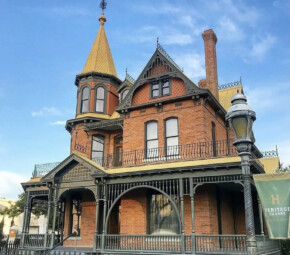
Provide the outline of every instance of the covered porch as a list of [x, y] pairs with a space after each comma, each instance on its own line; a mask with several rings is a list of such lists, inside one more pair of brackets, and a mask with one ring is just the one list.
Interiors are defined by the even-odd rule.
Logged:
[[[46, 192], [52, 229], [41, 235], [29, 234], [29, 227], [23, 232], [22, 247], [22, 255], [37, 251], [48, 251], [52, 254], [69, 254], [73, 251], [93, 254], [247, 254], [247, 238], [245, 230], [245, 217], [243, 199], [243, 178], [240, 171], [239, 162], [232, 161], [224, 164], [206, 165], [201, 169], [200, 165], [180, 168], [133, 172], [129, 174], [121, 173], [112, 174], [105, 176], [100, 172], [95, 171], [89, 175], [83, 173], [76, 177], [73, 173], [80, 169], [85, 172], [86, 163], [81, 159], [75, 157], [61, 166], [51, 178], [61, 181], [45, 188]], [[254, 211], [258, 254], [279, 254], [279, 242], [271, 240], [265, 235], [261, 208], [258, 203], [255, 192], [253, 192]], [[77, 199], [82, 208], [77, 218], [72, 219], [72, 199]], [[29, 194], [27, 213], [32, 198], [36, 191], [31, 190]], [[255, 172], [259, 166], [253, 161], [250, 169]], [[161, 202], [158, 206], [149, 207], [159, 197]], [[75, 223], [78, 235], [70, 236], [73, 232], [73, 223]], [[85, 217], [85, 205], [91, 207]], [[89, 233], [84, 227], [84, 221], [90, 228]], [[82, 175], [84, 179], [80, 181]]]

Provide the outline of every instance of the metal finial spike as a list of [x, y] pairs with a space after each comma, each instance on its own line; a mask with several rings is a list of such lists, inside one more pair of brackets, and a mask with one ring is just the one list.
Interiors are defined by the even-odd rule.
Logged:
[[126, 77], [128, 73], [127, 67], [126, 70]]
[[159, 44], [159, 37], [157, 37], [157, 48]]
[[106, 8], [107, 4], [106, 0], [101, 0], [99, 8], [100, 7], [102, 10], [103, 13]]

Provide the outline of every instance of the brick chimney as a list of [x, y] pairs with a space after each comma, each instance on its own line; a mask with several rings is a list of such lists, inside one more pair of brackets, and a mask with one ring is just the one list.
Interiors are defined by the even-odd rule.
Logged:
[[205, 81], [203, 80], [200, 81], [202, 86], [200, 87], [209, 89], [218, 101], [219, 100], [218, 85], [217, 67], [216, 48], [217, 37], [212, 29], [209, 29], [203, 32], [202, 36], [204, 41], [205, 53], [206, 78]]

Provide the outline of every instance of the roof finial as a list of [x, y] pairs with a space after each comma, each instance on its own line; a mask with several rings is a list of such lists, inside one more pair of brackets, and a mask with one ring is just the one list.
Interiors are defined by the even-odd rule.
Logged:
[[157, 47], [158, 49], [159, 41], [159, 37], [157, 37]]
[[107, 4], [106, 0], [101, 0], [99, 8], [100, 7], [102, 9], [102, 13], [104, 13], [104, 11], [106, 8]]
[[101, 0], [100, 6], [99, 6], [102, 10], [102, 14], [99, 19], [100, 24], [103, 25], [104, 25], [104, 24], [106, 21], [106, 17], [104, 15], [104, 11], [106, 8], [107, 4], [106, 0]]
[[128, 72], [127, 67], [126, 69], [126, 78], [128, 74]]

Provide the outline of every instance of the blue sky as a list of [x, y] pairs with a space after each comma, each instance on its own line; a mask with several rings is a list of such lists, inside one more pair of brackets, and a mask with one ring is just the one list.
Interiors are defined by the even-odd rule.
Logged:
[[[242, 75], [243, 85], [250, 104], [257, 113], [257, 120], [254, 127], [257, 146], [262, 150], [273, 150], [277, 144], [281, 160], [286, 164], [290, 164], [290, 31], [290, 0], [243, 1], [239, 0], [158, 0], [109, 0], [105, 14], [107, 21], [105, 27], [119, 78], [124, 79], [126, 67], [133, 77], [137, 77], [155, 50], [157, 36], [161, 44], [177, 63], [184, 68], [184, 72], [196, 83], [205, 76], [203, 41], [200, 34], [207, 28], [213, 28], [218, 37], [217, 50], [219, 84], [238, 80]], [[19, 182], [29, 179], [35, 164], [60, 161], [69, 155], [70, 134], [64, 129], [64, 122], [74, 117], [76, 101], [75, 75], [81, 72], [99, 27], [98, 17], [100, 16], [99, 1], [95, 0], [80, 1], [76, 0], [0, 0], [0, 32], [0, 113], [1, 117], [0, 134], [0, 195], [9, 198], [16, 198], [21, 189]]]

